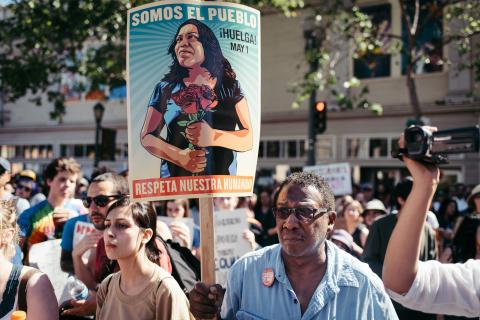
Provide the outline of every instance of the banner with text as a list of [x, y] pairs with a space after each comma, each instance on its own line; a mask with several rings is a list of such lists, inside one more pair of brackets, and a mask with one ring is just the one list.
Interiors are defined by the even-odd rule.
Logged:
[[178, 1], [162, 1], [130, 9], [128, 15], [127, 46], [127, 86], [129, 161], [129, 175], [133, 199], [151, 200], [248, 195], [252, 193], [259, 145], [261, 84], [260, 79], [260, 11], [239, 4], [216, 2]]
[[80, 221], [78, 221], [75, 225], [74, 229], [73, 240], [73, 248], [75, 248], [78, 243], [79, 242], [87, 235], [93, 233], [97, 231], [92, 223]]
[[335, 196], [351, 194], [352, 192], [351, 171], [349, 163], [333, 163], [333, 164], [310, 166], [302, 168], [305, 171], [313, 172], [325, 178], [328, 183], [332, 189]]
[[[157, 216], [157, 222], [160, 221], [166, 224], [171, 229], [173, 224], [173, 226], [179, 226], [184, 228], [188, 230], [188, 234], [190, 241], [189, 243], [184, 243], [181, 238], [177, 236], [172, 231], [172, 240], [179, 243], [183, 246], [187, 247], [191, 249], [193, 244], [194, 236], [194, 223], [193, 218], [186, 217], [178, 218], [163, 216]], [[158, 223], [157, 225], [157, 231], [158, 229]]]
[[249, 242], [244, 238], [243, 233], [248, 230], [247, 213], [246, 209], [238, 209], [231, 211], [214, 211], [215, 233], [215, 271], [216, 283], [220, 284], [224, 287], [226, 287], [229, 270], [235, 261], [245, 254], [252, 251], [252, 248]]

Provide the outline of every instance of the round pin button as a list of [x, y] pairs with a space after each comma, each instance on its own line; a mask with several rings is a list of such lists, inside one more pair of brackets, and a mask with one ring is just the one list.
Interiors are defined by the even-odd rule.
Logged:
[[269, 268], [265, 268], [262, 274], [262, 279], [263, 285], [269, 287], [273, 285], [275, 278], [274, 274], [273, 269]]

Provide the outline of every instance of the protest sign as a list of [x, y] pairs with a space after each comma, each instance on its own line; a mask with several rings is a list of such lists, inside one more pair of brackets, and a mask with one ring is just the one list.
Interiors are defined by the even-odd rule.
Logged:
[[81, 221], [77, 221], [74, 228], [73, 241], [73, 248], [75, 248], [79, 241], [80, 241], [87, 235], [96, 231], [97, 231], [92, 223]]
[[215, 271], [216, 283], [220, 284], [224, 287], [226, 287], [228, 273], [233, 263], [246, 253], [252, 251], [251, 244], [243, 236], [244, 231], [248, 230], [247, 213], [246, 209], [238, 209], [231, 211], [214, 211], [215, 231]]
[[[157, 216], [157, 221], [161, 221], [165, 223], [169, 228], [173, 222], [179, 222], [184, 224], [186, 228], [188, 228], [190, 235], [191, 243], [188, 244], [187, 247], [191, 248], [194, 235], [194, 225], [193, 218], [184, 218], [186, 217], [180, 218], [176, 218], [164, 216]], [[172, 240], [177, 242], [183, 245], [180, 239], [175, 239], [174, 235], [172, 239]]]
[[71, 298], [70, 294], [66, 288], [68, 273], [62, 271], [60, 266], [61, 250], [61, 239], [56, 239], [43, 242], [32, 245], [29, 251], [29, 262], [31, 266], [37, 268], [46, 274], [49, 278], [53, 286], [59, 304]]
[[258, 152], [260, 124], [260, 12], [245, 6], [231, 3], [187, 1], [162, 1], [130, 9], [128, 15], [127, 46], [127, 88], [129, 155], [129, 175], [132, 199], [155, 200], [179, 198], [206, 198], [214, 196], [231, 196], [248, 195], [252, 193]]
[[335, 196], [350, 194], [352, 193], [351, 171], [349, 163], [333, 163], [333, 164], [310, 166], [302, 168], [305, 171], [313, 172], [325, 178], [328, 183], [332, 189]]

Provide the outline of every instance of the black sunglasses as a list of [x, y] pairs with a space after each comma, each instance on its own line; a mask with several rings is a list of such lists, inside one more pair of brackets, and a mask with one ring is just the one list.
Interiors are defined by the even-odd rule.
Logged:
[[19, 189], [23, 189], [27, 192], [31, 192], [32, 190], [33, 189], [28, 186], [20, 184], [18, 184], [16, 188]]
[[98, 195], [100, 196], [90, 197], [85, 197], [82, 199], [83, 205], [87, 208], [89, 208], [93, 202], [99, 207], [105, 207], [109, 203], [111, 199], [117, 199], [127, 196], [125, 195]]
[[311, 208], [305, 207], [290, 208], [286, 207], [274, 207], [272, 210], [274, 215], [278, 218], [285, 220], [293, 213], [297, 219], [302, 222], [309, 223], [319, 217], [328, 212], [328, 210], [324, 209]]

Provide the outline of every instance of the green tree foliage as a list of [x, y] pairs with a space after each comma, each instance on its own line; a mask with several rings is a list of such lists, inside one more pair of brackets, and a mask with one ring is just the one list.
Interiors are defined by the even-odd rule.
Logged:
[[[312, 14], [313, 23], [310, 34], [315, 38], [316, 46], [307, 48], [306, 53], [307, 61], [317, 60], [318, 69], [307, 73], [302, 81], [293, 85], [293, 91], [297, 93], [297, 99], [292, 106], [297, 107], [314, 91], [318, 90], [329, 93], [341, 109], [364, 108], [377, 113], [382, 113], [382, 106], [368, 100], [368, 88], [357, 78], [344, 79], [337, 74], [338, 66], [351, 58], [372, 61], [380, 53], [392, 55], [401, 55], [403, 71], [406, 81], [412, 111], [416, 119], [420, 120], [422, 113], [418, 97], [415, 76], [419, 64], [440, 65], [449, 63], [444, 49], [446, 45], [454, 43], [459, 50], [461, 63], [460, 68], [470, 68], [474, 70], [477, 81], [480, 77], [480, 49], [478, 40], [475, 48], [472, 39], [480, 33], [480, 0], [396, 0], [400, 9], [402, 24], [402, 32], [398, 34], [391, 33], [383, 24], [375, 22], [372, 16], [362, 10], [360, 1], [322, 1], [316, 5], [312, 3], [308, 6]], [[437, 32], [435, 41], [440, 53], [435, 62], [426, 52], [431, 49], [422, 41], [433, 29]]]
[[125, 56], [126, 12], [130, 7], [142, 4], [148, 1], [130, 1], [114, 0], [110, 1], [94, 0], [22, 0], [11, 3], [4, 11], [6, 16], [0, 20], [0, 80], [2, 96], [5, 101], [14, 101], [30, 92], [34, 95], [33, 99], [39, 106], [42, 102], [40, 96], [46, 91], [48, 99], [55, 107], [50, 117], [60, 120], [65, 112], [65, 97], [60, 91], [61, 74], [70, 71], [87, 77], [91, 82], [91, 90], [97, 89], [100, 84], [117, 85], [125, 82]]
[[[42, 103], [41, 94], [46, 92], [48, 100], [56, 107], [50, 116], [61, 121], [65, 111], [65, 98], [60, 90], [61, 74], [70, 71], [81, 75], [89, 80], [89, 90], [97, 90], [101, 85], [116, 86], [125, 83], [125, 59], [126, 13], [128, 9], [151, 1], [103, 0], [16, 0], [2, 11], [6, 14], [0, 20], [0, 92], [5, 101], [13, 101], [31, 92], [37, 105]], [[397, 54], [403, 53], [408, 61], [406, 76], [412, 105], [418, 118], [421, 114], [415, 84], [414, 70], [417, 63], [426, 59], [420, 52], [416, 44], [428, 22], [442, 14], [447, 26], [453, 20], [457, 28], [443, 31], [442, 46], [455, 41], [464, 57], [470, 57], [473, 51], [471, 38], [480, 32], [480, 2], [473, 0], [397, 0], [402, 8], [402, 18], [409, 31], [404, 35], [387, 34], [373, 22], [370, 16], [362, 12], [356, 0], [325, 0], [305, 3], [301, 0], [234, 0], [258, 8], [274, 7], [288, 16], [295, 16], [300, 9], [310, 10], [313, 14], [310, 37], [315, 39], [306, 51], [306, 59], [317, 67], [306, 74], [303, 80], [294, 86], [297, 97], [296, 106], [314, 91], [319, 90], [330, 92], [341, 108], [366, 108], [380, 113], [382, 106], [368, 101], [368, 90], [356, 77], [340, 81], [336, 71], [342, 56], [351, 51], [356, 56], [368, 57], [384, 46], [386, 41], [392, 42], [388, 49]], [[475, 69], [478, 80], [480, 77], [480, 63], [477, 55], [475, 60], [466, 59], [462, 67]]]
[[[11, 102], [31, 92], [32, 100], [40, 106], [42, 93], [47, 93], [48, 101], [54, 105], [51, 117], [60, 121], [65, 113], [65, 97], [60, 90], [62, 73], [69, 72], [86, 77], [91, 92], [103, 85], [110, 86], [117, 86], [125, 83], [125, 47], [127, 10], [133, 7], [154, 1], [100, 0], [16, 0], [3, 9], [3, 15], [0, 7], [0, 98], [7, 102]], [[244, 3], [261, 7], [273, 5], [289, 15], [293, 10], [302, 6], [301, 0], [245, 0]], [[87, 88], [75, 88], [81, 90]]]

